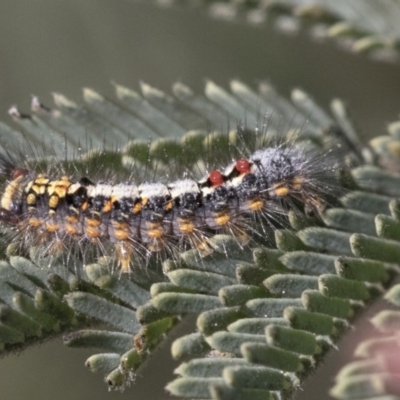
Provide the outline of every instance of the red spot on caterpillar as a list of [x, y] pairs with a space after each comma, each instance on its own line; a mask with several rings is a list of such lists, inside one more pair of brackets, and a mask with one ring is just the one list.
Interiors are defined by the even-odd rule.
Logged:
[[224, 177], [221, 173], [220, 171], [216, 170], [212, 171], [211, 171], [208, 178], [214, 188], [215, 187], [222, 185], [224, 182]]
[[236, 170], [241, 174], [244, 174], [250, 172], [251, 165], [250, 163], [247, 159], [243, 158], [242, 158], [238, 160], [235, 165]]

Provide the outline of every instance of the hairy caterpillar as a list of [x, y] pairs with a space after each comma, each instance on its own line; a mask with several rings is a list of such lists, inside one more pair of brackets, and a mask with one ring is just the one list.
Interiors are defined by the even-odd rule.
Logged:
[[[233, 236], [240, 245], [245, 245], [254, 237], [264, 238], [277, 226], [284, 224], [285, 216], [292, 210], [320, 215], [329, 202], [329, 197], [339, 186], [337, 174], [342, 167], [340, 160], [315, 146], [308, 146], [301, 142], [280, 139], [271, 141], [261, 140], [261, 148], [251, 151], [245, 146], [237, 146], [236, 156], [226, 167], [212, 168], [208, 165], [208, 172], [200, 179], [194, 179], [188, 172], [168, 182], [147, 178], [141, 181], [140, 174], [130, 173], [120, 177], [118, 173], [103, 176], [97, 171], [98, 178], [79, 170], [79, 166], [74, 166], [72, 173], [60, 165], [43, 171], [36, 165], [31, 166], [24, 160], [17, 160], [8, 154], [0, 156], [0, 173], [6, 179], [1, 193], [0, 212], [0, 223], [5, 226], [15, 240], [26, 250], [33, 246], [43, 246], [45, 255], [78, 250], [84, 261], [90, 247], [95, 247], [101, 255], [114, 255], [119, 263], [121, 272], [129, 272], [134, 264], [139, 264], [154, 254], [176, 256], [185, 249], [194, 248], [203, 256], [213, 252], [207, 241], [210, 236], [217, 233], [225, 233]], [[223, 160], [223, 154], [213, 154]]]

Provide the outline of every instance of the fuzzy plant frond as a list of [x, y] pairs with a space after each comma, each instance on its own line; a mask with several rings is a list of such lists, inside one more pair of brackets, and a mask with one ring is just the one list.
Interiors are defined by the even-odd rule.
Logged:
[[[338, 399], [350, 400], [362, 398], [381, 399], [398, 399], [400, 394], [398, 379], [400, 368], [399, 362], [400, 350], [398, 333], [400, 328], [400, 285], [396, 284], [387, 291], [384, 296], [384, 303], [381, 307], [381, 310], [370, 318], [369, 323], [363, 333], [363, 340], [359, 342], [353, 353], [355, 359], [343, 367], [336, 376], [335, 383], [330, 392], [332, 396]], [[400, 240], [400, 232], [398, 200], [392, 200], [389, 205], [391, 215], [383, 214], [378, 214], [375, 219], [376, 230], [379, 237], [385, 237], [390, 240], [393, 245]], [[400, 255], [393, 253], [393, 258], [397, 263]], [[393, 135], [393, 124], [388, 130]], [[387, 141], [394, 136], [386, 137]], [[378, 141], [384, 140], [382, 136]]]
[[354, 351], [354, 355], [357, 359], [344, 366], [339, 372], [336, 378], [336, 382], [334, 386], [331, 390], [331, 395], [338, 399], [343, 399], [348, 400], [361, 398], [386, 399], [398, 399], [400, 393], [398, 381], [399, 369], [399, 358], [400, 350], [398, 334], [400, 326], [400, 313], [399, 309], [400, 303], [400, 285], [396, 284], [385, 295], [386, 307], [371, 318], [371, 323], [370, 328], [365, 336], [368, 338], [360, 342]]
[[400, 4], [395, 0], [354, 0], [350, 1], [344, 0], [234, 0], [223, 1], [218, 0], [154, 0], [155, 3], [164, 7], [177, 5], [202, 9], [209, 15], [214, 18], [226, 21], [244, 22], [257, 26], [267, 23], [273, 24], [278, 30], [287, 34], [294, 34], [299, 32], [303, 26], [309, 28], [312, 35], [316, 40], [327, 39], [335, 39], [341, 47], [355, 53], [366, 53], [377, 59], [384, 61], [398, 62], [400, 33], [399, 27], [400, 15]]
[[[290, 101], [281, 96], [267, 83], [260, 83], [256, 90], [239, 81], [231, 81], [230, 91], [208, 81], [203, 96], [180, 83], [174, 85], [171, 96], [142, 83], [140, 93], [116, 84], [116, 99], [110, 100], [92, 90], [84, 89], [84, 105], [80, 106], [60, 94], [54, 95], [55, 109], [45, 107], [34, 97], [31, 115], [23, 114], [14, 106], [9, 113], [28, 139], [50, 152], [61, 147], [69, 158], [86, 137], [94, 149], [83, 151], [82, 162], [100, 156], [102, 164], [111, 168], [129, 169], [133, 163], [153, 165], [178, 160], [189, 144], [198, 156], [207, 150], [210, 140], [224, 139], [235, 140], [236, 129], [226, 136], [227, 121], [246, 122], [247, 126], [254, 127], [266, 113], [280, 118], [267, 118], [269, 131], [282, 135], [293, 134], [323, 146], [335, 141], [339, 132], [350, 149], [358, 149], [359, 166], [352, 168], [346, 178], [352, 189], [340, 198], [339, 205], [326, 211], [322, 221], [294, 213], [289, 214], [291, 229], [275, 230], [275, 247], [242, 248], [231, 236], [217, 235], [209, 241], [215, 253], [200, 259], [197, 252], [189, 251], [182, 254], [179, 260], [166, 260], [161, 269], [146, 268], [136, 273], [120, 275], [112, 270], [110, 259], [101, 258], [84, 267], [53, 262], [51, 269], [35, 248], [23, 258], [13, 246], [8, 247], [8, 256], [0, 265], [0, 344], [4, 354], [64, 332], [64, 343], [70, 347], [96, 349], [85, 363], [94, 372], [102, 372], [111, 388], [121, 389], [130, 383], [141, 366], [186, 314], [197, 314], [197, 331], [179, 338], [171, 346], [172, 357], [184, 361], [176, 371], [179, 377], [167, 386], [169, 392], [182, 398], [223, 399], [276, 399], [290, 396], [323, 359], [327, 352], [350, 326], [355, 316], [383, 291], [398, 271], [399, 247], [399, 218], [400, 175], [384, 168], [387, 152], [391, 153], [391, 166], [398, 166], [398, 121], [389, 127], [389, 136], [371, 141], [371, 147], [363, 146], [342, 102], [337, 100], [332, 101], [330, 114], [319, 107], [307, 93], [294, 89]], [[4, 124], [0, 124], [1, 137], [14, 138], [17, 132]], [[180, 160], [185, 165], [199, 161], [195, 158]]]

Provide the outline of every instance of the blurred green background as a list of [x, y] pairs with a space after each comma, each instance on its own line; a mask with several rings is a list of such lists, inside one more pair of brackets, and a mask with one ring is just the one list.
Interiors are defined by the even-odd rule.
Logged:
[[[230, 79], [238, 78], [251, 85], [262, 79], [269, 79], [283, 94], [288, 94], [290, 89], [297, 86], [311, 93], [320, 104], [327, 107], [332, 98], [339, 97], [347, 101], [361, 133], [367, 138], [384, 133], [385, 124], [397, 118], [400, 83], [400, 66], [373, 62], [366, 58], [343, 52], [332, 42], [319, 43], [311, 40], [306, 31], [295, 37], [282, 35], [270, 26], [255, 28], [239, 23], [228, 23], [211, 19], [197, 10], [158, 8], [144, 2], [105, 0], [0, 0], [0, 119], [12, 125], [6, 110], [15, 103], [24, 111], [29, 111], [30, 94], [38, 95], [45, 104], [52, 105], [50, 92], [60, 92], [80, 103], [82, 87], [90, 87], [106, 95], [113, 96], [112, 80], [138, 90], [140, 80], [168, 92], [172, 83], [179, 80], [200, 91], [206, 77], [227, 88]], [[1, 399], [59, 399], [167, 399], [163, 387], [172, 377], [173, 365], [170, 360], [168, 346], [156, 354], [148, 367], [142, 370], [134, 385], [123, 393], [109, 393], [100, 375], [94, 375], [84, 368], [84, 361], [92, 353], [64, 348], [59, 339], [0, 360]], [[327, 361], [328, 367], [316, 376], [297, 399], [315, 398], [328, 399], [327, 391], [338, 368], [350, 354], [350, 349]], [[343, 346], [352, 346], [350, 340], [364, 329], [360, 327]]]

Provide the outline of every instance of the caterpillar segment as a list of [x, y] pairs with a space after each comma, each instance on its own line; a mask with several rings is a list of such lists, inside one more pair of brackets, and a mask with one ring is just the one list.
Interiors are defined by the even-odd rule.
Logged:
[[24, 188], [25, 188], [30, 179], [27, 170], [20, 168], [12, 168], [8, 173], [11, 180], [7, 183], [3, 191], [0, 203], [0, 221], [4, 221], [7, 225], [16, 226], [20, 221], [20, 217], [22, 213], [22, 208]]
[[141, 225], [140, 232], [142, 241], [150, 252], [159, 252], [167, 247], [168, 238], [171, 234], [171, 218], [173, 205], [172, 203], [170, 194], [166, 185], [159, 183], [145, 183], [139, 186], [139, 192], [142, 206]]
[[135, 253], [134, 249], [138, 246], [140, 237], [139, 232], [141, 206], [138, 189], [135, 185], [120, 184], [113, 187], [111, 195], [111, 209], [110, 222], [108, 232], [111, 242], [114, 243], [118, 261], [120, 265], [122, 273], [129, 272]]
[[256, 151], [250, 158], [251, 163], [253, 164], [252, 169], [260, 185], [260, 190], [264, 190], [268, 191], [269, 197], [283, 203], [285, 209], [296, 207], [296, 202], [301, 205], [304, 210], [321, 216], [325, 208], [326, 204], [325, 198], [328, 192], [339, 185], [336, 179], [335, 172], [338, 167], [333, 165], [332, 160], [328, 158], [325, 161], [322, 154], [311, 154], [294, 147], [287, 148], [280, 146]]
[[240, 212], [240, 198], [237, 191], [233, 179], [237, 180], [241, 172], [236, 170], [236, 163], [232, 166], [230, 166], [222, 173], [217, 170], [211, 171], [207, 178], [203, 180], [202, 187], [202, 191], [205, 208], [205, 219], [207, 226], [219, 233], [224, 233], [229, 234], [236, 238], [240, 245], [245, 245], [251, 240], [247, 230], [248, 225], [243, 213]]
[[209, 254], [212, 250], [208, 244], [205, 220], [205, 214], [202, 199], [202, 194], [199, 185], [196, 181], [189, 179], [182, 179], [169, 184], [168, 187], [173, 203], [174, 213], [174, 217], [172, 221], [172, 235], [178, 238], [178, 249], [184, 252], [187, 243], [191, 248], [198, 249], [202, 256]]

